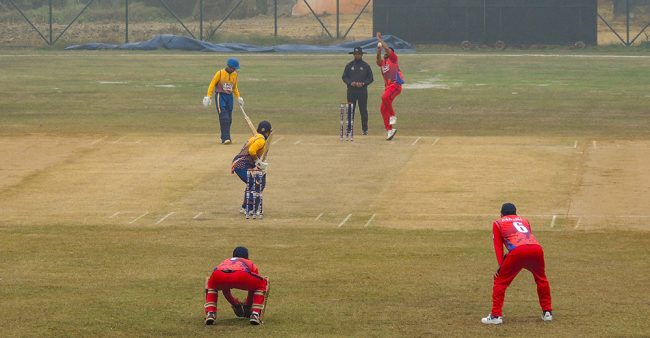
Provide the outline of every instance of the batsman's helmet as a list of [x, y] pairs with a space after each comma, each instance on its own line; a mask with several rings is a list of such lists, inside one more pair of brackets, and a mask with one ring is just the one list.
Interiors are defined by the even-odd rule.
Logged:
[[239, 69], [240, 67], [239, 60], [235, 58], [229, 58], [227, 61], [227, 66], [228, 66], [235, 69]]
[[257, 132], [263, 134], [271, 131], [272, 129], [271, 123], [265, 120], [264, 120], [260, 122], [257, 128]]
[[501, 215], [503, 216], [512, 215], [516, 215], [516, 207], [514, 204], [510, 203], [504, 203], [501, 208]]
[[233, 252], [233, 257], [236, 257], [248, 259], [248, 250], [246, 247], [238, 246], [240, 247], [236, 247]]

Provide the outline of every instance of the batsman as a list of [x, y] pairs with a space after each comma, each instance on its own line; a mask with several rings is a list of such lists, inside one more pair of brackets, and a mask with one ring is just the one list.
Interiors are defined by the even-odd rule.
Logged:
[[[258, 325], [262, 323], [266, 301], [269, 289], [268, 277], [260, 277], [258, 267], [249, 259], [248, 248], [240, 246], [235, 248], [231, 258], [226, 259], [215, 268], [206, 283], [205, 310], [206, 315], [205, 320], [205, 325], [213, 325], [217, 316], [217, 311], [218, 291], [221, 291], [226, 299], [231, 305], [236, 316], [241, 318], [248, 317], [251, 325]], [[238, 289], [248, 291], [247, 299], [242, 302], [232, 295], [231, 289]]]
[[238, 75], [237, 71], [240, 67], [239, 60], [235, 58], [229, 58], [226, 67], [216, 72], [208, 88], [206, 96], [203, 99], [203, 106], [208, 107], [211, 103], [214, 94], [215, 105], [219, 116], [221, 134], [220, 138], [222, 144], [231, 144], [231, 139], [230, 130], [232, 122], [233, 102], [234, 102], [233, 95], [237, 98], [239, 105], [243, 107], [244, 103], [244, 99], [240, 94], [238, 87]]
[[252, 205], [255, 201], [250, 197], [249, 184], [249, 178], [253, 173], [257, 174], [261, 173], [260, 191], [260, 195], [266, 187], [266, 171], [268, 167], [268, 163], [264, 161], [264, 157], [269, 147], [268, 139], [270, 138], [272, 131], [272, 127], [270, 122], [264, 120], [259, 123], [255, 135], [250, 138], [244, 145], [238, 154], [234, 158], [232, 162], [231, 172], [237, 175], [246, 185], [244, 193], [244, 199], [241, 206], [240, 212], [245, 214], [247, 210], [257, 209], [259, 217], [263, 216], [261, 200], [258, 206]]

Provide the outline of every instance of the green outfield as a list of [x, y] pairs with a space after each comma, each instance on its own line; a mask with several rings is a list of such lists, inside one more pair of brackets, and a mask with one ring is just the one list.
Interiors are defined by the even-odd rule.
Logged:
[[[241, 55], [240, 89], [252, 120], [270, 119], [274, 127], [263, 220], [246, 220], [237, 213], [244, 185], [229, 173], [230, 161], [246, 138], [247, 127], [238, 111], [233, 115], [234, 146], [218, 145], [218, 122], [214, 107], [206, 109], [200, 104], [213, 73], [225, 62], [227, 55], [162, 52], [56, 52], [33, 50], [0, 51], [0, 326], [5, 336], [408, 336], [650, 336], [650, 295], [650, 188], [650, 56], [637, 54], [523, 55], [514, 53], [401, 55], [400, 64], [408, 84], [396, 101], [399, 131], [394, 142], [386, 142], [378, 109], [382, 86], [377, 66], [370, 92], [370, 136], [357, 136], [353, 143], [339, 141], [338, 104], [346, 98], [340, 77], [348, 55]], [[492, 276], [496, 267], [489, 226], [505, 200], [515, 202], [545, 248], [554, 305], [554, 322], [542, 323], [532, 276], [523, 272], [506, 294], [504, 326], [484, 327], [479, 320], [490, 311]], [[245, 245], [273, 286], [264, 326], [256, 327], [235, 318], [222, 296], [216, 327], [203, 326], [203, 278], [238, 245]]]

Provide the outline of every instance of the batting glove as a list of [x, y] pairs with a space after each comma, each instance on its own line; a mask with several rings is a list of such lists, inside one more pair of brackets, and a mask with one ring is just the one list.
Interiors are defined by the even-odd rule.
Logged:
[[240, 96], [238, 99], [238, 102], [241, 107], [245, 106], [244, 105], [244, 101], [243, 97]]
[[204, 107], [207, 107], [211, 105], [211, 98], [209, 96], [205, 96], [203, 99], [202, 104], [203, 102]]
[[264, 171], [266, 171], [268, 167], [268, 162], [265, 162], [259, 159], [257, 159], [255, 163], [256, 167], [261, 170]]

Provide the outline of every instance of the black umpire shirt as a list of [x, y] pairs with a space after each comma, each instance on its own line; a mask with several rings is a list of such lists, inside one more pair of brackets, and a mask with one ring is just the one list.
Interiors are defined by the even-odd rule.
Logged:
[[[358, 92], [367, 91], [367, 86], [371, 84], [374, 81], [371, 67], [363, 60], [354, 60], [346, 65], [342, 78], [343, 82], [347, 84], [348, 91], [353, 92]], [[364, 87], [355, 87], [351, 86], [351, 82], [360, 82], [364, 83]]]

